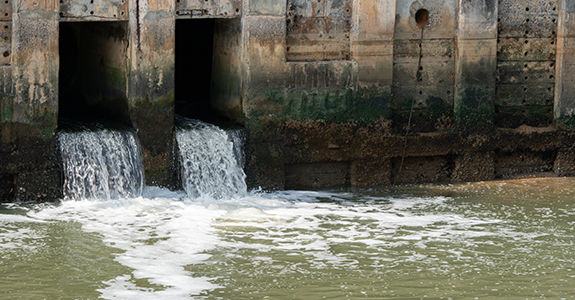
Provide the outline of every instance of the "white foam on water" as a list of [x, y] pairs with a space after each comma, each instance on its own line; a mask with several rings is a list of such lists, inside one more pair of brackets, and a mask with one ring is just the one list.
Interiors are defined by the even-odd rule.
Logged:
[[[114, 260], [134, 270], [129, 274], [120, 274], [113, 280], [106, 282], [108, 287], [100, 290], [103, 298], [110, 299], [140, 298], [145, 299], [188, 299], [190, 295], [218, 287], [210, 282], [211, 278], [197, 277], [185, 269], [186, 266], [206, 260], [210, 255], [203, 253], [219, 244], [219, 239], [211, 225], [214, 220], [226, 212], [180, 201], [183, 194], [153, 187], [145, 192], [150, 198], [140, 197], [101, 201], [64, 201], [58, 206], [47, 207], [39, 211], [28, 213], [31, 217], [41, 220], [75, 221], [81, 223], [83, 231], [100, 234], [105, 245], [123, 250]], [[134, 280], [145, 279], [150, 286], [138, 286]]]
[[[29, 228], [32, 225], [38, 223], [46, 223], [45, 221], [34, 219], [36, 218], [31, 218], [25, 215], [15, 214], [0, 214], [0, 250], [5, 250], [16, 249], [24, 251], [31, 252], [41, 246], [37, 241], [46, 237], [46, 234], [37, 231]], [[13, 203], [8, 204], [2, 204], [2, 206], [10, 210], [26, 211], [28, 209], [22, 208], [22, 209], [17, 205]]]
[[[399, 266], [403, 263], [437, 264], [440, 259], [427, 256], [418, 251], [444, 242], [447, 251], [455, 243], [463, 248], [446, 254], [461, 260], [473, 259], [473, 248], [483, 242], [474, 239], [486, 238], [483, 243], [489, 243], [491, 237], [525, 240], [526, 237], [510, 229], [506, 230], [501, 220], [485, 217], [466, 217], [458, 213], [446, 212], [422, 212], [422, 207], [441, 205], [449, 201], [446, 197], [411, 199], [380, 199], [374, 203], [350, 202], [348, 193], [286, 191], [275, 193], [252, 193], [246, 196], [226, 199], [190, 198], [182, 192], [173, 192], [152, 186], [143, 192], [144, 197], [129, 198], [101, 201], [64, 201], [60, 204], [28, 212], [29, 218], [42, 221], [60, 220], [80, 222], [84, 231], [98, 234], [106, 245], [123, 251], [114, 260], [133, 270], [127, 274], [118, 274], [115, 279], [104, 282], [108, 287], [98, 290], [104, 299], [156, 299], [160, 298], [186, 299], [222, 286], [215, 283], [222, 273], [208, 277], [194, 274], [194, 266], [209, 263], [214, 251], [226, 257], [240, 257], [253, 263], [280, 263], [281, 257], [293, 256], [316, 269], [353, 269], [363, 264], [357, 257], [370, 258], [372, 267]], [[333, 252], [334, 247], [350, 247], [351, 252]], [[493, 224], [501, 225], [496, 233], [485, 228]], [[284, 253], [280, 257], [266, 256], [267, 252]], [[252, 251], [250, 256], [242, 257], [244, 251]], [[281, 272], [294, 271], [286, 266]], [[407, 246], [409, 251], [397, 250]]]

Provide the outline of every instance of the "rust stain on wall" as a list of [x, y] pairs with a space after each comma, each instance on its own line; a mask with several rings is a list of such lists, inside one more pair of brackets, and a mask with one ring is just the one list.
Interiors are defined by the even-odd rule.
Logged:
[[101, 20], [128, 20], [128, 0], [104, 0], [106, 1], [98, 0], [60, 0], [60, 15], [61, 21], [76, 21], [84, 19], [92, 21]]
[[1, 0], [0, 7], [0, 66], [5, 65], [9, 65], [11, 61], [12, 53], [12, 0]]
[[287, 32], [286, 39], [287, 61], [304, 61], [349, 60], [350, 54], [351, 8], [352, 4], [350, 0], [319, 0], [315, 1], [297, 0], [288, 2], [286, 20]]
[[18, 7], [18, 11], [33, 10], [39, 9], [40, 10], [45, 10], [49, 11], [53, 10], [57, 8], [56, 0], [24, 0], [19, 2]]
[[212, 18], [216, 17], [221, 18], [232, 18], [240, 15], [241, 9], [241, 1], [237, 0], [225, 0], [221, 1], [215, 0], [176, 0], [176, 17], [180, 19], [193, 18]]

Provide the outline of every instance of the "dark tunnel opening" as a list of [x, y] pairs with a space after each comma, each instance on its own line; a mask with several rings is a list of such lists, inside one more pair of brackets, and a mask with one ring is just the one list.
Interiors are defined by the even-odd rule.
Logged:
[[127, 94], [128, 66], [128, 22], [60, 22], [59, 27], [59, 53], [60, 59], [59, 82], [59, 127], [65, 126], [68, 121], [80, 121], [84, 123], [115, 123], [129, 125], [129, 116]]
[[193, 20], [176, 20], [175, 73], [175, 108], [176, 114], [209, 122], [216, 123], [220, 122], [222, 118], [211, 106], [212, 71], [215, 19], [197, 19]]

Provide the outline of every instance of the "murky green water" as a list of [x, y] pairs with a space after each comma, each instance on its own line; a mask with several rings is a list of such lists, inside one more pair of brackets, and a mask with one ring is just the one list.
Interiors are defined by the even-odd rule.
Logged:
[[145, 198], [99, 201], [67, 201], [56, 204], [0, 206], [0, 298], [7, 299], [373, 299], [389, 298], [410, 299], [428, 298], [435, 299], [572, 299], [575, 295], [575, 178], [547, 178], [451, 185], [430, 185], [385, 189], [322, 191], [291, 191], [272, 193], [253, 193], [244, 198], [223, 200], [186, 199], [183, 194], [148, 187]]

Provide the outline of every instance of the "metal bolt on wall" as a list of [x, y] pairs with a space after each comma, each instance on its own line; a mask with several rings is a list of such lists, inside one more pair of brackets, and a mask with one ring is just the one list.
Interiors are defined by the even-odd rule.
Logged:
[[12, 0], [1, 0], [0, 13], [0, 66], [5, 65], [9, 65], [11, 61], [12, 51], [11, 39], [12, 33]]

